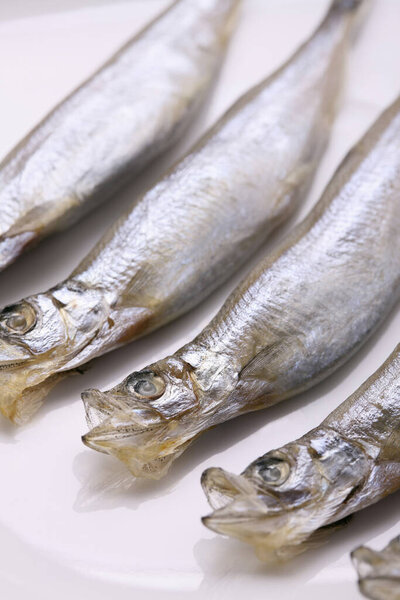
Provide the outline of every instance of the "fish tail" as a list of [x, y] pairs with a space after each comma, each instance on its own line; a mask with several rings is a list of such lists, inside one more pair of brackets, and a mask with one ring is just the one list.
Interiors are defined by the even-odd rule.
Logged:
[[330, 8], [330, 12], [333, 13], [343, 12], [344, 13], [350, 13], [357, 10], [360, 6], [366, 2], [366, 0], [333, 0]]
[[343, 19], [350, 20], [350, 30], [352, 33], [352, 39], [356, 38], [361, 26], [369, 12], [370, 7], [372, 3], [371, 0], [332, 0], [332, 2], [329, 9], [324, 23], [329, 22], [333, 19]]

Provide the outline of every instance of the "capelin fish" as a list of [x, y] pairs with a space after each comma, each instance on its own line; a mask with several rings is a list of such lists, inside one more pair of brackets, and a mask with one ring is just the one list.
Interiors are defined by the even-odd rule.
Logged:
[[400, 600], [400, 535], [389, 543], [383, 550], [379, 552], [363, 546], [356, 549], [352, 554], [352, 559], [359, 576], [359, 588], [362, 594], [372, 600]]
[[375, 503], [400, 488], [400, 344], [381, 368], [317, 427], [299, 439], [265, 455], [255, 461], [238, 477], [215, 467], [205, 471], [202, 477], [202, 485], [214, 512], [203, 520], [204, 524], [214, 531], [237, 538], [252, 545], [260, 559], [272, 563], [290, 558], [323, 542], [331, 532], [340, 527], [351, 514]]
[[10, 264], [26, 249], [50, 234], [65, 228], [113, 194], [155, 158], [174, 144], [191, 122], [220, 65], [226, 45], [232, 31], [235, 12], [240, 0], [179, 0], [119, 50], [105, 65], [53, 110], [0, 164], [0, 270]]
[[311, 387], [329, 375], [353, 355], [383, 321], [400, 296], [400, 98], [383, 115], [343, 162], [314, 209], [273, 254], [266, 256], [235, 290], [209, 325], [192, 341], [170, 356], [134, 373], [108, 392], [88, 391], [83, 395], [89, 426], [94, 427], [84, 438], [85, 443], [95, 449], [112, 454], [125, 461], [136, 476], [161, 477], [174, 459], [204, 430], [245, 413], [268, 407]]
[[196, 305], [222, 283], [264, 242], [271, 230], [291, 214], [300, 199], [304, 197], [327, 141], [342, 77], [348, 41], [352, 37], [356, 3], [336, 0], [323, 23], [307, 43], [276, 73], [241, 98], [203, 139], [111, 229], [67, 280], [46, 293], [34, 296], [5, 309], [0, 315], [0, 410], [12, 420], [19, 424], [31, 416], [52, 385], [67, 372], [100, 355], [149, 332], [174, 319]]

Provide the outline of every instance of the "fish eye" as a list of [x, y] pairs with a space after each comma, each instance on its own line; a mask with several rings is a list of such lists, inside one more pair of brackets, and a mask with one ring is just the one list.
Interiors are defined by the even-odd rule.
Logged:
[[36, 325], [37, 317], [36, 312], [32, 305], [26, 302], [22, 302], [22, 303], [5, 308], [0, 315], [0, 326], [8, 332], [8, 333], [22, 335], [28, 333]]
[[162, 396], [165, 391], [165, 383], [162, 377], [151, 371], [134, 372], [128, 379], [126, 385], [129, 392], [132, 393], [141, 398], [148, 399], [156, 399]]
[[289, 477], [291, 468], [289, 462], [282, 458], [278, 457], [265, 457], [258, 462], [258, 473], [265, 483], [269, 485], [278, 486], [283, 484]]

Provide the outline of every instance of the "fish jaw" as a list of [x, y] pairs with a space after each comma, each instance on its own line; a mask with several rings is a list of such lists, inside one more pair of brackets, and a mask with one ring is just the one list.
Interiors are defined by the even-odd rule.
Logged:
[[59, 359], [55, 356], [36, 360], [30, 360], [8, 365], [0, 360], [0, 413], [16, 425], [20, 426], [29, 422], [42, 405], [46, 397], [55, 386], [71, 372], [58, 372]]
[[400, 597], [400, 577], [383, 577], [371, 578], [365, 579], [359, 582], [359, 587], [360, 591], [364, 596], [373, 600], [398, 600]]
[[[309, 549], [321, 545], [329, 534], [321, 528], [310, 533], [307, 526], [309, 515], [305, 509], [298, 512], [296, 522], [292, 522], [290, 515], [278, 505], [272, 496], [240, 494], [226, 506], [216, 510], [202, 519], [203, 524], [208, 528], [216, 533], [237, 539], [252, 546], [258, 559], [268, 565], [280, 564], [288, 561]], [[303, 526], [298, 525], [303, 522]]]
[[24, 425], [30, 420], [40, 407], [46, 397], [54, 386], [65, 377], [66, 373], [57, 373], [56, 366], [58, 362], [57, 357], [50, 353], [41, 357], [36, 357], [22, 347], [0, 339], [0, 413], [16, 425]]
[[[160, 479], [166, 474], [172, 463], [185, 449], [190, 442], [173, 443], [168, 441], [169, 434], [176, 426], [174, 422], [167, 422], [160, 415], [146, 407], [138, 406], [130, 413], [114, 411], [108, 406], [106, 411], [112, 411], [111, 415], [89, 431], [82, 439], [83, 443], [90, 448], [115, 457], [124, 463], [136, 478]], [[105, 415], [99, 405], [101, 401], [98, 396], [89, 396], [90, 392], [85, 392], [83, 396], [88, 422], [93, 423]]]
[[0, 398], [0, 413], [16, 425], [20, 426], [25, 424], [30, 421], [42, 404], [44, 400], [54, 386], [66, 376], [60, 373], [52, 375], [38, 384], [30, 387], [25, 383], [23, 385], [23, 377], [18, 380], [19, 386], [11, 385], [3, 386]]
[[106, 393], [98, 390], [87, 390], [81, 394], [85, 409], [87, 423], [90, 430], [82, 439], [84, 444], [95, 450], [112, 455], [126, 464], [135, 477], [159, 479], [166, 475], [171, 465], [191, 444], [200, 434], [215, 424], [215, 406], [211, 409], [201, 402], [189, 386], [174, 386], [174, 394], [168, 397], [168, 388], [163, 400], [153, 402], [141, 401], [128, 396], [123, 390], [125, 384], [123, 383]]
[[[236, 538], [253, 546], [258, 557], [264, 562], [271, 564], [280, 562], [288, 557], [289, 553], [287, 541], [288, 537], [286, 531], [289, 521], [288, 514], [283, 510], [279, 500], [271, 495], [260, 494], [256, 484], [243, 475], [235, 475], [220, 469], [213, 468], [204, 472], [202, 478], [202, 486], [210, 504], [215, 510], [209, 515], [202, 518], [203, 524], [212, 531], [227, 536]], [[289, 556], [294, 556], [292, 551]]]
[[[29, 347], [29, 343], [25, 345], [21, 340], [7, 337], [2, 329], [0, 333], [0, 413], [16, 425], [22, 425], [29, 421], [38, 409], [46, 396], [52, 388], [64, 375], [54, 373], [54, 357], [51, 352], [36, 355]], [[38, 304], [41, 308], [46, 309], [54, 316], [51, 312], [54, 308], [48, 298], [40, 299]], [[57, 331], [56, 323], [54, 323], [53, 332], [56, 338], [60, 334], [60, 339], [64, 339], [61, 329]]]
[[132, 373], [120, 384], [108, 391], [88, 390], [82, 394], [89, 431], [82, 439], [85, 444], [95, 450], [113, 455], [125, 463], [136, 477], [158, 479], [165, 475], [172, 463], [190, 444], [204, 427], [204, 422], [207, 418], [196, 394], [191, 376], [191, 367], [184, 361], [171, 356], [141, 371]]
[[[75, 357], [96, 337], [107, 317], [107, 307], [100, 292], [87, 289], [69, 282], [45, 293], [30, 297], [0, 311], [0, 412], [15, 424], [21, 425], [29, 421], [38, 409], [52, 388], [71, 371], [63, 369], [68, 361]], [[26, 325], [25, 329], [17, 330], [21, 323]]]
[[174, 460], [180, 456], [192, 441], [193, 437], [191, 430], [186, 428], [185, 420], [181, 422], [176, 414], [176, 418], [170, 418], [164, 413], [147, 402], [129, 397], [117, 389], [102, 393], [98, 390], [88, 390], [82, 393], [82, 399], [84, 404], [87, 421], [90, 431], [82, 437], [83, 443], [90, 448], [103, 453], [111, 455], [122, 461], [137, 478], [159, 479], [165, 476]]
[[242, 475], [236, 475], [219, 468], [210, 468], [203, 472], [201, 479], [201, 485], [211, 507], [215, 510], [228, 506], [232, 500], [242, 493], [256, 494], [257, 490], [250, 480]]
[[203, 519], [203, 523], [215, 532], [236, 538], [253, 546], [258, 557], [266, 563], [282, 562], [324, 542], [330, 533], [341, 526], [340, 522], [353, 512], [352, 502], [362, 496], [373, 470], [369, 459], [362, 448], [339, 436], [336, 432], [321, 428], [278, 450], [271, 451], [250, 464], [242, 474], [237, 476], [220, 469], [210, 469], [203, 474], [202, 487], [214, 511]]

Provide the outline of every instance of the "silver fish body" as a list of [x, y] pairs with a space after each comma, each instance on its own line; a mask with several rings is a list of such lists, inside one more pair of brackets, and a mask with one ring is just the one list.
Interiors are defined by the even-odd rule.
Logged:
[[[93, 428], [83, 440], [93, 448], [114, 454], [126, 462], [135, 474], [160, 476], [174, 459], [204, 430], [247, 412], [270, 406], [311, 387], [330, 374], [353, 355], [385, 318], [400, 296], [400, 98], [382, 116], [342, 163], [316, 207], [273, 254], [266, 257], [231, 295], [214, 319], [197, 337], [174, 354], [132, 375], [107, 393], [87, 392], [84, 397], [89, 423]], [[137, 393], [136, 386], [150, 385], [154, 377], [163, 382], [153, 393]]]
[[121, 48], [105, 65], [53, 110], [0, 164], [0, 270], [11, 263], [27, 248], [47, 235], [70, 225], [82, 215], [109, 197], [153, 159], [173, 144], [191, 122], [220, 64], [233, 24], [233, 17], [239, 0], [178, 0], [157, 19]]
[[[31, 297], [0, 313], [0, 322], [3, 326], [0, 341], [1, 392], [0, 407], [3, 413], [15, 422], [21, 422], [30, 416], [51, 385], [65, 373], [92, 359], [157, 328], [189, 310], [231, 275], [264, 240], [276, 225], [291, 214], [309, 186], [327, 140], [342, 76], [348, 41], [352, 33], [354, 13], [347, 4], [336, 2], [319, 29], [283, 68], [240, 99], [205, 137], [109, 231], [68, 280], [46, 293]], [[8, 321], [10, 310], [16, 315], [23, 312], [28, 304], [36, 314], [35, 325], [29, 330], [23, 327], [17, 332]]]
[[234, 475], [213, 467], [203, 474], [202, 485], [214, 512], [203, 520], [206, 526], [217, 532], [236, 537], [252, 545], [261, 559], [271, 563], [289, 558], [319, 544], [351, 514], [373, 504], [400, 488], [400, 344], [381, 368], [317, 427], [299, 439], [261, 457], [249, 465], [241, 475]]
[[400, 597], [400, 537], [396, 537], [381, 551], [375, 551], [363, 545], [352, 552], [352, 559], [358, 573], [359, 579], [359, 588], [362, 594], [372, 600], [398, 600]]

